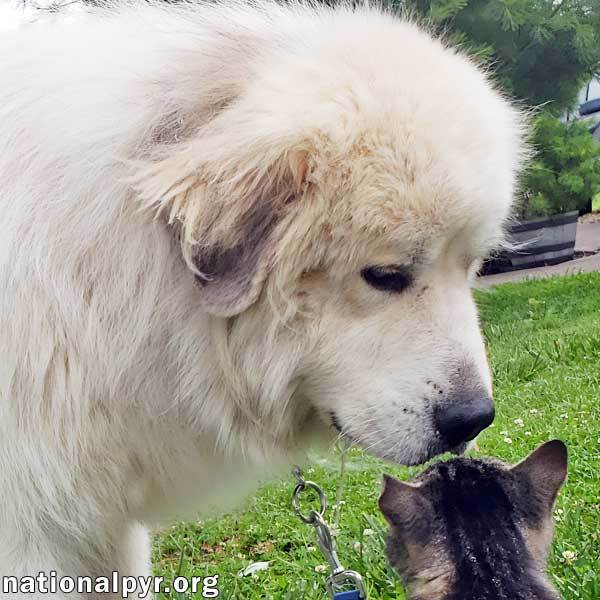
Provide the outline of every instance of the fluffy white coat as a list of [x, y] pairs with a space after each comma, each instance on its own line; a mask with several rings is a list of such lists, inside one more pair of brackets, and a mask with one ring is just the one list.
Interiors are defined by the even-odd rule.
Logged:
[[[207, 509], [256, 473], [286, 464], [312, 440], [331, 439], [332, 422], [351, 440], [390, 460], [416, 464], [445, 449], [432, 420], [436, 408], [492, 388], [469, 285], [481, 258], [501, 241], [522, 154], [522, 119], [472, 63], [416, 27], [378, 9], [232, 2], [164, 7], [143, 2], [83, 13], [72, 19], [56, 17], [0, 36], [0, 575], [23, 576], [53, 569], [67, 575], [142, 574], [148, 572], [148, 526], [188, 509]], [[375, 289], [364, 280], [364, 268], [398, 264], [407, 270], [407, 290], [398, 294]]]

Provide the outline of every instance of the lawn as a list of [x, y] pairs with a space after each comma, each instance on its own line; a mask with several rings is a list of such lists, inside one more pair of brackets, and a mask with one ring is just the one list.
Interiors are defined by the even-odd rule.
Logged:
[[[599, 600], [600, 592], [600, 274], [596, 273], [507, 285], [477, 294], [495, 382], [496, 422], [478, 438], [482, 454], [516, 462], [544, 440], [561, 437], [570, 449], [569, 479], [560, 496], [555, 510], [556, 532], [549, 568], [552, 578], [566, 600]], [[302, 524], [291, 511], [289, 499], [293, 483], [291, 475], [263, 486], [254, 498], [249, 499], [244, 510], [163, 530], [155, 537], [154, 556], [156, 574], [171, 578], [177, 573], [199, 576], [217, 574], [223, 599], [325, 599], [325, 573], [320, 572], [325, 562], [315, 547], [312, 528]], [[343, 499], [339, 507], [338, 553], [345, 566], [358, 570], [365, 577], [370, 599], [404, 599], [401, 583], [387, 566], [383, 553], [384, 522], [376, 507], [382, 471], [404, 478], [419, 470], [387, 465], [354, 449], [347, 452]], [[333, 503], [340, 483], [340, 452], [333, 452], [327, 456], [314, 458], [306, 473], [323, 487]], [[255, 561], [269, 561], [269, 568], [248, 577], [237, 577], [239, 571]], [[176, 593], [171, 598], [190, 598]]]

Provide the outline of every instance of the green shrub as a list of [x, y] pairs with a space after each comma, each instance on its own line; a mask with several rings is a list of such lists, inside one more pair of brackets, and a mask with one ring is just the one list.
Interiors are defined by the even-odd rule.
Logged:
[[525, 175], [522, 186], [522, 196], [518, 208], [518, 218], [526, 219], [584, 209], [589, 205], [591, 199], [600, 189], [600, 144], [591, 136], [585, 123], [577, 122], [567, 124], [547, 114], [543, 114], [534, 119], [533, 134], [533, 142], [536, 154]]

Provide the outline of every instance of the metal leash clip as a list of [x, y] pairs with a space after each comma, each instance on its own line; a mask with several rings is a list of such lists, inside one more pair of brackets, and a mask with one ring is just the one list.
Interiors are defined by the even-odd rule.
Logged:
[[[361, 575], [355, 571], [344, 568], [338, 559], [334, 541], [329, 528], [323, 517], [327, 507], [326, 497], [323, 491], [316, 483], [306, 480], [300, 468], [296, 466], [292, 471], [297, 481], [292, 497], [292, 505], [297, 515], [304, 523], [312, 525], [315, 529], [317, 538], [317, 543], [323, 555], [328, 562], [331, 569], [331, 574], [326, 581], [327, 590], [331, 600], [366, 600], [367, 596]], [[299, 502], [300, 495], [307, 490], [312, 490], [318, 495], [320, 506], [318, 511], [312, 510], [307, 514], [302, 513]]]

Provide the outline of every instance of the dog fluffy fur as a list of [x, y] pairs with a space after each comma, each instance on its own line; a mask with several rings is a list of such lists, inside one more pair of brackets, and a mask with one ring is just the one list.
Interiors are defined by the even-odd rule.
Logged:
[[[54, 569], [63, 575], [144, 574], [148, 571], [147, 526], [187, 509], [209, 509], [230, 488], [289, 461], [313, 441], [328, 441], [337, 433], [390, 460], [414, 465], [446, 449], [433, 423], [434, 410], [470, 396], [491, 393], [491, 381], [469, 286], [482, 257], [501, 242], [523, 153], [523, 120], [474, 64], [413, 24], [373, 7], [319, 7], [293, 3], [282, 6], [263, 1], [169, 6], [127, 2], [19, 28], [0, 37], [0, 534], [0, 575], [20, 576]], [[407, 289], [393, 293], [368, 285], [363, 270], [390, 265], [403, 269]]]

